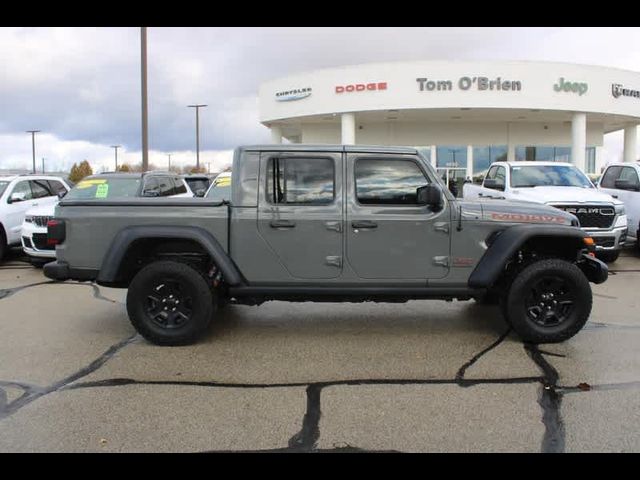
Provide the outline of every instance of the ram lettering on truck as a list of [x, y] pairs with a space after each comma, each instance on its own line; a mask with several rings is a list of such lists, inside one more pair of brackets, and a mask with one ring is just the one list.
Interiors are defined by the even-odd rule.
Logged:
[[49, 279], [90, 281], [107, 286], [128, 289], [127, 310], [134, 328], [149, 341], [166, 346], [195, 342], [228, 303], [256, 305], [269, 300], [300, 301], [398, 302], [413, 299], [475, 300], [488, 303], [501, 302], [504, 317], [524, 340], [537, 343], [562, 341], [576, 334], [589, 318], [592, 302], [590, 283], [603, 283], [609, 274], [605, 264], [593, 257], [594, 240], [575, 225], [575, 216], [549, 206], [507, 201], [480, 202], [455, 199], [428, 161], [414, 148], [329, 145], [313, 146], [295, 144], [240, 147], [234, 153], [230, 191], [214, 202], [208, 195], [203, 198], [75, 198], [73, 190], [56, 206], [55, 217], [49, 224], [48, 241], [56, 245], [56, 261], [44, 266]]

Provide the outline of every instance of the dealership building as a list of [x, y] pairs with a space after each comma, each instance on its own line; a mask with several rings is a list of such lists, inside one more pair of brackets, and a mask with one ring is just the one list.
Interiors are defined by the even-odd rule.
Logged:
[[587, 173], [599, 173], [604, 163], [602, 152], [604, 134], [624, 130], [624, 161], [635, 161], [640, 120], [640, 73], [614, 68], [550, 62], [496, 62], [418, 61], [407, 62], [367, 64], [311, 71], [288, 76], [261, 84], [259, 93], [260, 121], [271, 130], [273, 143], [281, 143], [285, 139], [293, 143], [332, 144], [405, 145], [418, 147], [444, 177], [462, 179], [482, 175], [494, 160], [532, 160], [570, 161]]

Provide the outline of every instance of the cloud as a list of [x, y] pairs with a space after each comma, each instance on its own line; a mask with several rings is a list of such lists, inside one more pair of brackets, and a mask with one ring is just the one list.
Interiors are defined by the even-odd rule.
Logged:
[[[270, 142], [268, 129], [258, 123], [257, 91], [261, 82], [297, 72], [335, 66], [372, 62], [441, 59], [482, 60], [503, 60], [508, 59], [564, 61], [636, 69], [640, 61], [638, 50], [619, 46], [640, 44], [640, 30], [633, 28], [509, 28], [357, 27], [183, 28], [158, 28], [148, 28], [149, 133], [151, 150], [159, 152], [187, 152], [195, 148], [195, 114], [188, 104], [204, 103], [209, 106], [201, 111], [201, 149], [212, 152], [227, 151], [240, 144]], [[30, 152], [22, 152], [23, 132], [29, 129], [41, 129], [38, 151], [66, 166], [85, 151], [97, 159], [108, 158], [109, 144], [122, 144], [126, 151], [140, 151], [140, 67], [139, 28], [0, 28], [0, 135], [15, 136], [15, 143], [9, 142], [27, 157], [18, 157], [16, 151], [0, 150], [0, 167], [30, 158]]]

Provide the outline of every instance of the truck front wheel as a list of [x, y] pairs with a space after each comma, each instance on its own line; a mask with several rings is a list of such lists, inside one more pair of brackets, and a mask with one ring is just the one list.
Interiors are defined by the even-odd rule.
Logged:
[[534, 343], [554, 343], [563, 341], [572, 337], [584, 326], [590, 314], [592, 305], [592, 293], [588, 280], [577, 266], [564, 260], [556, 259], [546, 259], [534, 263], [525, 268], [517, 275], [503, 301], [502, 311], [507, 321], [524, 341]]
[[127, 295], [127, 309], [131, 323], [144, 338], [157, 345], [186, 345], [194, 342], [202, 335], [209, 325], [215, 309], [215, 302], [212, 289], [203, 274], [188, 264], [172, 261], [155, 261], [139, 271], [130, 283]]

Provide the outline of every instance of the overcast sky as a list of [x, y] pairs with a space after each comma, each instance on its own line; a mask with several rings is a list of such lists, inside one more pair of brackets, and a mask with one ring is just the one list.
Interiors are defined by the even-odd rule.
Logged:
[[[239, 144], [269, 142], [269, 131], [258, 122], [257, 92], [260, 82], [310, 69], [371, 62], [419, 60], [539, 60], [562, 61], [640, 70], [640, 28], [625, 27], [607, 28], [487, 28], [391, 28], [228, 28], [148, 28], [148, 49], [150, 162], [166, 168], [167, 153], [172, 153], [172, 164], [195, 163], [194, 112], [185, 106], [196, 102], [210, 105], [201, 111], [201, 162], [211, 162], [212, 171], [219, 170], [231, 160], [230, 151]], [[0, 168], [31, 168], [31, 140], [24, 130], [37, 129], [36, 159], [46, 158], [47, 169], [68, 169], [72, 163], [88, 159], [96, 170], [113, 167], [113, 144], [123, 145], [118, 158], [131, 163], [140, 162], [140, 51], [139, 28], [0, 28]], [[621, 132], [605, 136], [605, 160], [620, 159], [622, 148]]]

